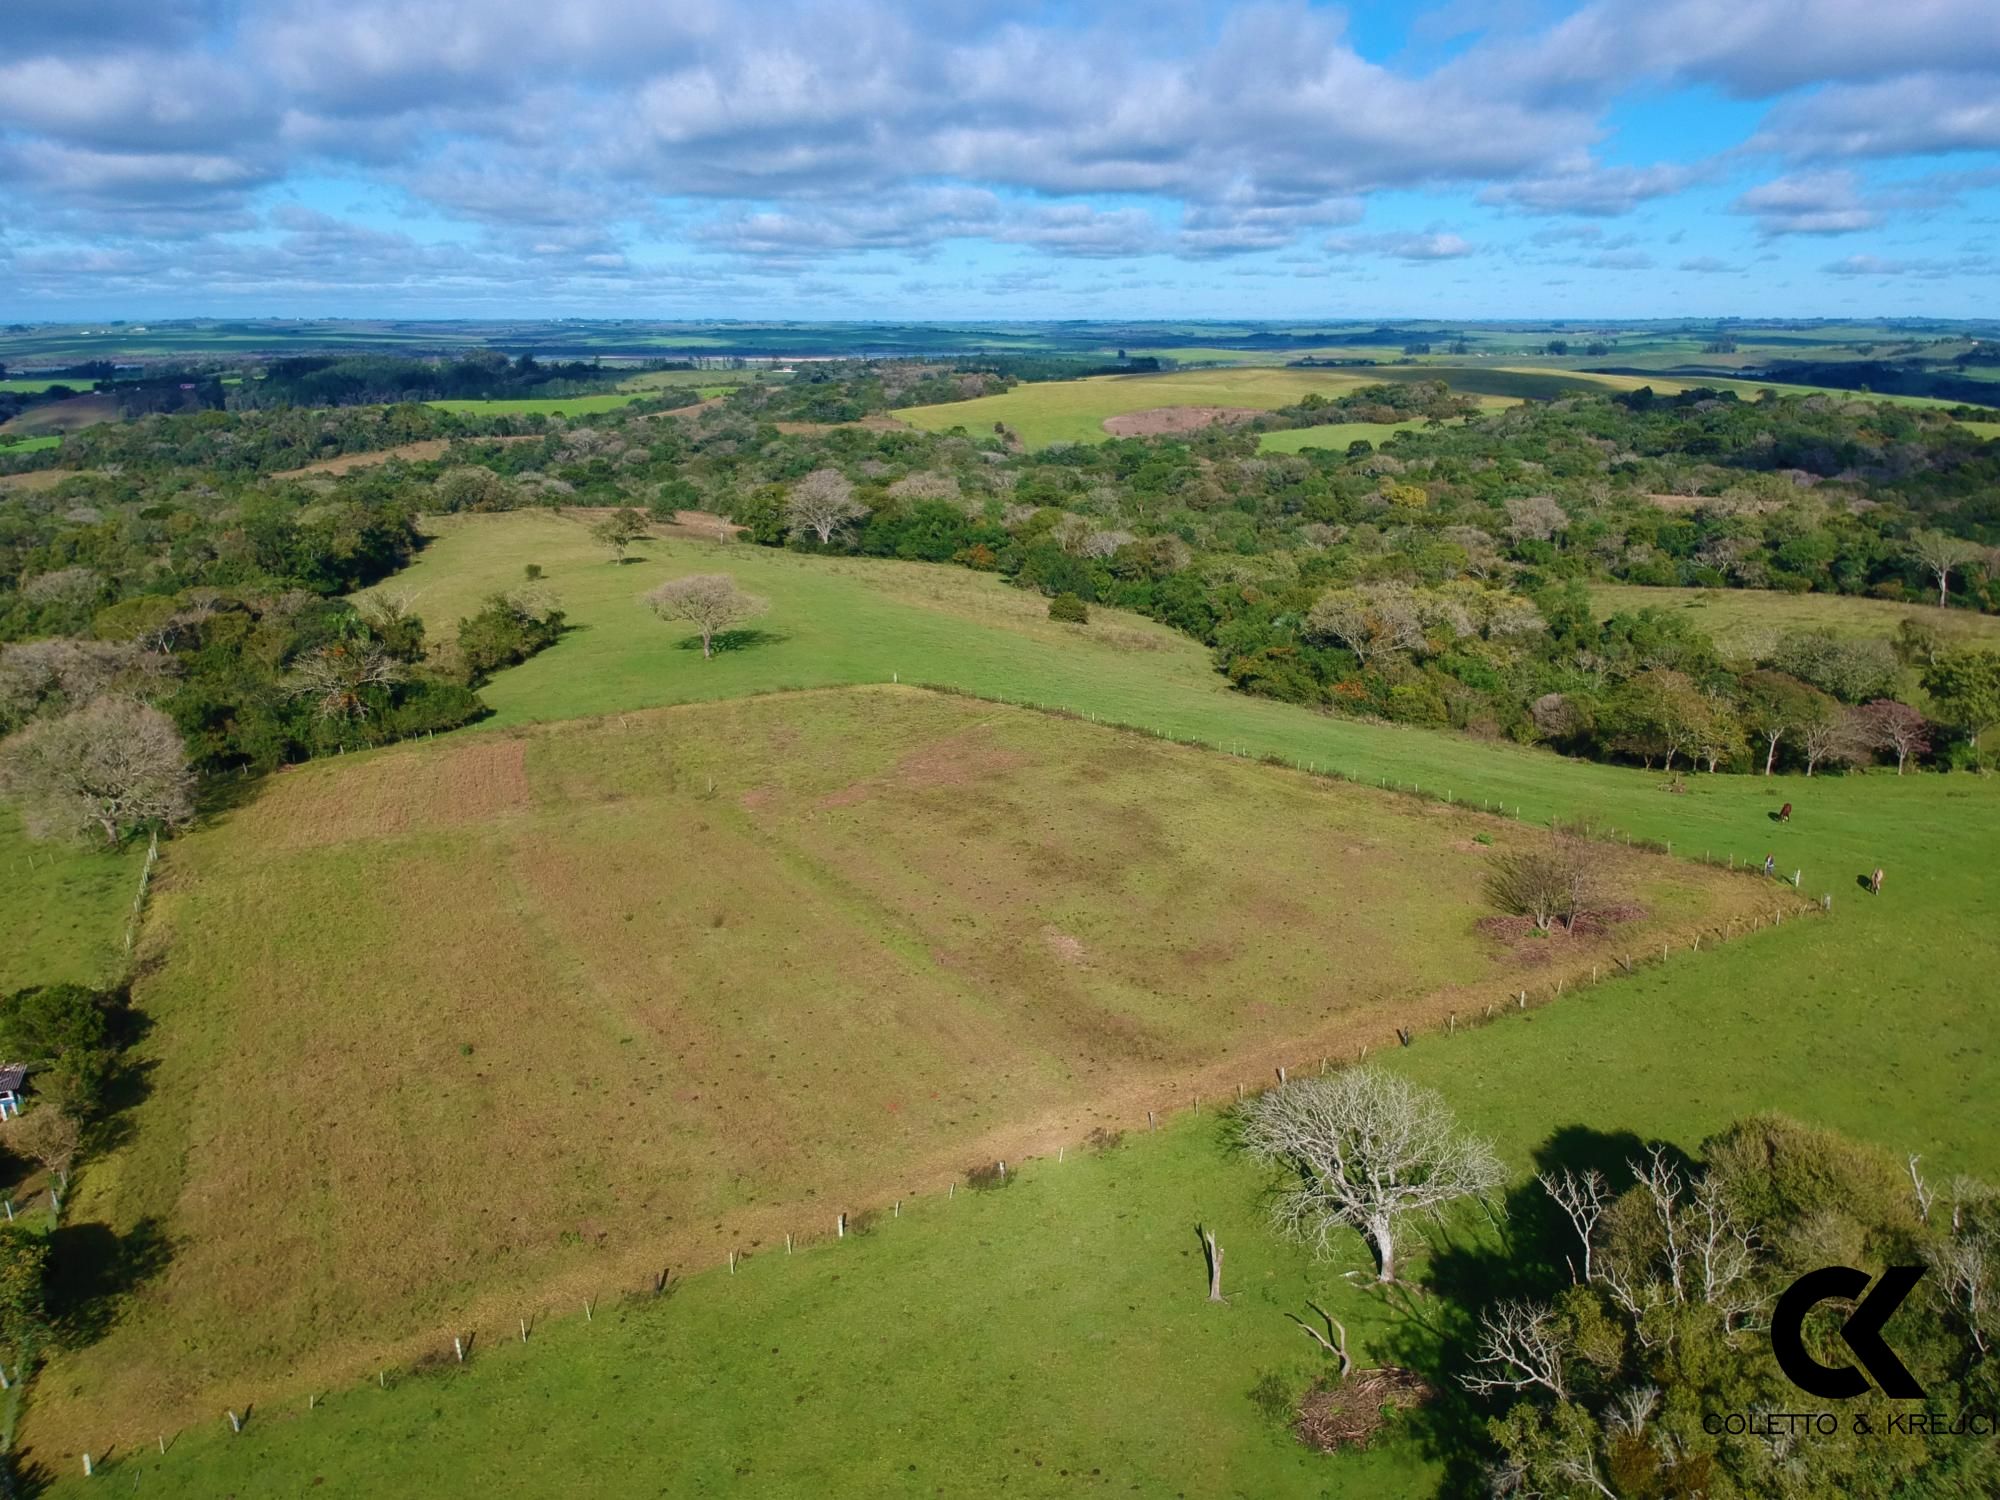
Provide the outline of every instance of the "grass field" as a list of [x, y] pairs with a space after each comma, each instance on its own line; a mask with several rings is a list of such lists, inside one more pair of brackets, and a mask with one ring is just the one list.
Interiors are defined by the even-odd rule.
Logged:
[[[1055, 626], [991, 577], [911, 565], [836, 563], [722, 545], [654, 544], [648, 562], [615, 568], [562, 518], [509, 514], [453, 525], [406, 576], [431, 619], [542, 562], [582, 629], [487, 690], [505, 724], [810, 684], [924, 679], [1071, 707], [1255, 755], [1271, 754], [1516, 808], [1529, 820], [1584, 814], [1694, 853], [1778, 858], [1834, 909], [1452, 1037], [1425, 1034], [1392, 1065], [1439, 1087], [1524, 1176], [1558, 1131], [1577, 1128], [1663, 1137], [1688, 1147], [1736, 1114], [1773, 1106], [1924, 1157], [1935, 1171], [2000, 1171], [2000, 1134], [1984, 1105], [2000, 1084], [2000, 1054], [1991, 1041], [2000, 794], [1967, 777], [1709, 778], [1665, 796], [1658, 777], [1455, 737], [1338, 720], [1226, 692], [1195, 643], [1107, 611], [1084, 630]], [[472, 1364], [351, 1389], [308, 1416], [297, 1378], [230, 1392], [259, 1411], [236, 1440], [213, 1412], [166, 1455], [125, 1445], [103, 1477], [163, 1494], [293, 1493], [323, 1478], [336, 1494], [410, 1480], [443, 1495], [539, 1492], [562, 1482], [718, 1490], [743, 1479], [703, 1455], [745, 1454], [768, 1493], [967, 1491], [1065, 1492], [1085, 1477], [1143, 1493], [1433, 1494], [1438, 1474], [1412, 1446], [1308, 1467], [1249, 1395], [1259, 1376], [1310, 1349], [1281, 1316], [1314, 1292], [1351, 1324], [1372, 1356], [1421, 1359], [1421, 1334], [1336, 1275], [1353, 1261], [1309, 1268], [1253, 1225], [1258, 1176], [1225, 1156], [1204, 1124], [1185, 1122], [1099, 1159], [1037, 1162], [1006, 1192], [923, 1200], [869, 1234], [789, 1259], [765, 1252], [732, 1277], [719, 1266], [624, 1321], [540, 1302], [485, 1317]], [[631, 598], [665, 573], [724, 567], [773, 600], [771, 643], [706, 662], [669, 644]], [[398, 1122], [366, 1191], [385, 1239], [398, 1244], [433, 1211], [429, 1134], [458, 1140], [468, 1127], [441, 1104]], [[72, 1487], [81, 1430], [75, 1370], [98, 1371], [107, 1342], [49, 1370], [29, 1416], [31, 1456]], [[79, 1220], [147, 1193], [150, 1122], [127, 1153], [88, 1168], [79, 1183]], [[228, 823], [170, 852], [160, 928], [180, 942], [203, 902], [219, 924], [247, 925], [181, 871]], [[1193, 1222], [1208, 1215], [1223, 1228], [1236, 1300], [1220, 1343], [1203, 1317]], [[421, 1016], [444, 986], [402, 978], [402, 992], [457, 1099], [455, 1042], [481, 1012]], [[291, 1271], [351, 1298], [356, 1278], [292, 1248], [321, 1221], [282, 1226], [262, 1275]], [[617, 877], [589, 865], [596, 900], [577, 919], [613, 953], [629, 952]], [[505, 971], [471, 933], [449, 938], [415, 975]], [[608, 724], [573, 775], [586, 785], [631, 774]], [[317, 987], [266, 1029], [352, 1025]], [[604, 818], [612, 847], [644, 869], [655, 853], [581, 798], [574, 833]], [[310, 800], [320, 818], [377, 815], [358, 780], [355, 794]], [[226, 1110], [199, 1092], [156, 1088], [145, 1110]], [[363, 876], [328, 872], [328, 899], [388, 902]], [[542, 743], [479, 730], [416, 755]], [[442, 1308], [495, 1267], [459, 1245], [465, 1275], [435, 1292]], [[289, 1105], [308, 1125], [330, 1139], [343, 1113], [314, 1099]], [[235, 1174], [251, 1188], [298, 1167], [246, 1155]], [[351, 970], [332, 923], [296, 940]], [[598, 1174], [573, 1168], [546, 1191], [558, 1203], [592, 1189]], [[439, 881], [501, 880], [503, 873], [444, 859]], [[418, 822], [366, 847], [457, 836]], [[505, 1147], [532, 1165], [540, 1132], [529, 1119]], [[1855, 880], [1878, 863], [1890, 870], [1889, 894], [1871, 900]], [[515, 1313], [565, 1314], [515, 1345]], [[251, 1035], [209, 1047], [267, 1054], [275, 1041]], [[202, 1345], [144, 1358], [183, 1358], [194, 1380], [208, 1354]], [[367, 761], [287, 773], [287, 778], [366, 773]], [[475, 824], [499, 839], [531, 809]], [[254, 882], [295, 853], [219, 878]], [[563, 1103], [596, 1119], [611, 1105], [588, 1095]], [[201, 1197], [169, 1209], [213, 1224]], [[292, 935], [246, 953], [268, 966]], [[603, 1148], [609, 1160], [636, 1149], [620, 1131]], [[1798, 808], [1782, 829], [1768, 817], [1780, 799]], [[764, 816], [725, 797], [717, 816]], [[363, 973], [376, 994], [400, 980]], [[419, 808], [463, 807], [438, 793]]]
[[1910, 617], [1977, 644], [2000, 647], [2000, 617], [1963, 610], [1938, 611], [1933, 604], [1897, 602], [1845, 595], [1728, 589], [1717, 590], [1619, 585], [1593, 585], [1591, 591], [1601, 618], [1651, 607], [1689, 613], [1725, 652], [1746, 655], [1766, 653], [1782, 632], [1823, 628], [1845, 636], [1893, 639], [1903, 620]]
[[1000, 395], [897, 411], [894, 415], [925, 430], [942, 431], [961, 425], [971, 432], [989, 431], [995, 422], [1005, 422], [1032, 448], [1056, 442], [1095, 442], [1104, 440], [1103, 421], [1109, 417], [1168, 406], [1216, 406], [1271, 410], [1291, 404], [1310, 392], [1333, 396], [1369, 384], [1442, 379], [1466, 394], [1511, 401], [1599, 389], [1629, 389], [1648, 382], [1665, 395], [1683, 388], [1675, 383], [1571, 372], [1480, 366], [1398, 365], [1358, 368], [1251, 366], [1022, 384]]
[[651, 371], [636, 374], [621, 382], [620, 390], [639, 393], [655, 390], [690, 387], [704, 399], [734, 390], [746, 384], [784, 383], [769, 376], [747, 371], [734, 372], [725, 370], [699, 369]]
[[30, 408], [0, 425], [0, 443], [12, 438], [42, 438], [80, 430], [99, 423], [118, 420], [119, 414], [118, 397], [110, 394], [87, 394]]
[[1534, 835], [1517, 824], [972, 699], [884, 687], [752, 699], [439, 743], [290, 771], [213, 829], [178, 843], [155, 892], [149, 937], [166, 955], [134, 993], [149, 1018], [149, 1097], [128, 1116], [135, 1145], [109, 1158], [72, 1207], [126, 1235], [153, 1221], [176, 1247], [172, 1265], [102, 1342], [56, 1367], [35, 1403], [36, 1431], [84, 1434], [122, 1416], [124, 1440], [229, 1401], [232, 1390], [345, 1377], [432, 1343], [437, 1328], [640, 1282], [659, 1264], [702, 1264], [827, 1229], [830, 1214], [940, 1190], [970, 1164], [1043, 1156], [1192, 1097], [1263, 1078], [1534, 989], [1771, 908], [1763, 883], [1617, 847], [1610, 885], [1646, 912], [1596, 938], [1503, 941], [1480, 934], [1487, 863]]
[[441, 400], [427, 403], [438, 408], [459, 413], [483, 415], [558, 415], [579, 416], [618, 410], [640, 398], [642, 392], [634, 390], [566, 397], [480, 400]]
[[57, 385], [70, 385], [73, 389], [89, 383], [70, 379], [13, 377], [0, 380], [0, 392], [23, 394], [39, 394]]
[[0, 456], [24, 454], [59, 447], [61, 443], [60, 435], [51, 434], [41, 436], [6, 438], [0, 438]]
[[11, 809], [0, 811], [0, 898], [6, 914], [6, 942], [0, 945], [0, 995], [29, 984], [61, 980], [81, 982], [103, 981], [119, 973], [124, 926], [137, 886], [142, 854], [132, 849], [112, 853], [29, 841]]

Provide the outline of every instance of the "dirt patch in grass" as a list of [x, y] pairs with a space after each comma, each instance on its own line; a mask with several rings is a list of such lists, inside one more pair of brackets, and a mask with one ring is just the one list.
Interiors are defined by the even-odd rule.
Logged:
[[[344, 454], [272, 474], [271, 478], [298, 478], [316, 474], [340, 475], [394, 460], [410, 462], [434, 461], [445, 457], [454, 440], [427, 439], [383, 449]], [[476, 443], [509, 445], [544, 441], [539, 435], [510, 435], [470, 439]]]
[[1198, 431], [1217, 424], [1234, 425], [1265, 414], [1258, 409], [1215, 406], [1167, 406], [1103, 418], [1102, 427], [1107, 433], [1119, 437], [1136, 437], [1170, 435]]
[[389, 837], [483, 821], [527, 806], [531, 797], [524, 767], [525, 744], [511, 737], [493, 736], [458, 740], [429, 753], [406, 747], [362, 759], [354, 767], [329, 769], [328, 762], [281, 772], [260, 798], [260, 811], [271, 819], [267, 837], [279, 847], [294, 849], [320, 847], [360, 839]]

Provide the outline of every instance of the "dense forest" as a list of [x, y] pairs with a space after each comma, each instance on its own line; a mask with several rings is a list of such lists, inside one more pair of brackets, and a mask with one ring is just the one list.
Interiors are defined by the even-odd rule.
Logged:
[[[1382, 384], [1278, 412], [1261, 425], [1426, 419], [1422, 429], [1297, 455], [1259, 453], [1254, 430], [1020, 450], [1003, 433], [925, 433], [861, 418], [893, 404], [996, 390], [1018, 374], [941, 365], [830, 363], [794, 385], [748, 387], [697, 410], [673, 410], [685, 392], [586, 419], [455, 414], [416, 404], [199, 412], [102, 425], [72, 436], [59, 454], [71, 477], [0, 501], [0, 729], [72, 712], [110, 690], [137, 695], [172, 718], [196, 767], [262, 766], [461, 723], [479, 713], [479, 677], [556, 640], [562, 625], [555, 601], [513, 595], [458, 631], [475, 653], [428, 651], [423, 621], [342, 597], [397, 571], [419, 545], [421, 512], [606, 505], [719, 511], [760, 545], [960, 564], [1045, 594], [1071, 619], [1098, 603], [1139, 611], [1200, 639], [1237, 688], [1337, 712], [1443, 727], [1678, 770], [1827, 769], [1849, 763], [1975, 765], [1978, 733], [2000, 720], [2000, 656], [1962, 638], [1970, 613], [2000, 611], [2000, 449], [1937, 411], [1826, 397], [1738, 400], [1728, 394], [1577, 396], [1478, 416], [1443, 386]], [[1646, 610], [1600, 619], [1586, 586], [1603, 582], [1863, 595], [1910, 606], [1895, 642], [1799, 630], [1729, 656], [1679, 613]], [[441, 458], [331, 474], [287, 474], [316, 459], [440, 438], [452, 445]]]

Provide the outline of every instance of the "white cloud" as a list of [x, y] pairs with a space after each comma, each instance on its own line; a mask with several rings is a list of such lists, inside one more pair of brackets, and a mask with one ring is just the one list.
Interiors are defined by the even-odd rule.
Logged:
[[1851, 233], [1876, 227], [1884, 220], [1881, 210], [1863, 200], [1859, 178], [1850, 170], [1822, 171], [1782, 177], [1744, 192], [1731, 207], [1733, 212], [1756, 217], [1759, 233], [1767, 237], [1797, 234], [1825, 235]]
[[1474, 254], [1477, 248], [1455, 233], [1427, 232], [1423, 233], [1388, 233], [1335, 236], [1326, 242], [1325, 248], [1333, 254], [1382, 256], [1414, 261], [1429, 261], [1454, 259]]

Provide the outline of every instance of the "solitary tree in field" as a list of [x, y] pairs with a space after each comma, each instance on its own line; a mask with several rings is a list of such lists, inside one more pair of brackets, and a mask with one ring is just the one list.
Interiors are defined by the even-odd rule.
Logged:
[[1935, 530], [1922, 530], [1913, 534], [1909, 542], [1910, 555], [1936, 578], [1938, 589], [1938, 604], [1941, 609], [1947, 605], [1950, 573], [1978, 559], [1983, 550], [1975, 544]]
[[868, 514], [868, 508], [855, 499], [851, 483], [836, 469], [822, 468], [811, 472], [791, 488], [786, 500], [786, 519], [792, 529], [811, 529], [823, 545], [828, 545], [835, 531]]
[[179, 732], [165, 714], [126, 698], [100, 698], [62, 717], [38, 720], [0, 744], [0, 795], [20, 803], [28, 832], [36, 838], [72, 836], [91, 831], [101, 832], [108, 845], [149, 822], [178, 826], [192, 819], [194, 779]]
[[646, 602], [662, 619], [687, 621], [700, 633], [705, 658], [712, 657], [714, 636], [736, 624], [763, 612], [769, 607], [766, 600], [740, 590], [731, 576], [724, 574], [689, 575], [663, 583], [645, 596]]
[[1870, 748], [1895, 755], [1898, 774], [1903, 774], [1908, 757], [1913, 754], [1921, 755], [1931, 748], [1931, 733], [1929, 724], [1917, 710], [1899, 701], [1880, 698], [1865, 705], [1855, 712], [1862, 739]]
[[1364, 1234], [1376, 1254], [1381, 1282], [1395, 1281], [1399, 1228], [1412, 1213], [1436, 1214], [1453, 1201], [1492, 1192], [1505, 1178], [1489, 1142], [1459, 1131], [1452, 1113], [1439, 1094], [1373, 1068], [1358, 1067], [1329, 1076], [1293, 1082], [1262, 1096], [1244, 1110], [1243, 1142], [1254, 1155], [1295, 1172], [1273, 1211], [1277, 1225], [1325, 1254], [1335, 1231], [1346, 1226]]
[[1502, 853], [1494, 859], [1487, 882], [1489, 898], [1506, 913], [1528, 917], [1539, 931], [1548, 932], [1557, 922], [1572, 930], [1577, 919], [1602, 902], [1603, 862], [1602, 848], [1586, 839], [1556, 833], [1545, 843]]
[[620, 508], [592, 526], [590, 533], [593, 539], [610, 549], [616, 562], [623, 562], [626, 552], [633, 543], [645, 537], [649, 531], [649, 523], [643, 514], [633, 508]]

